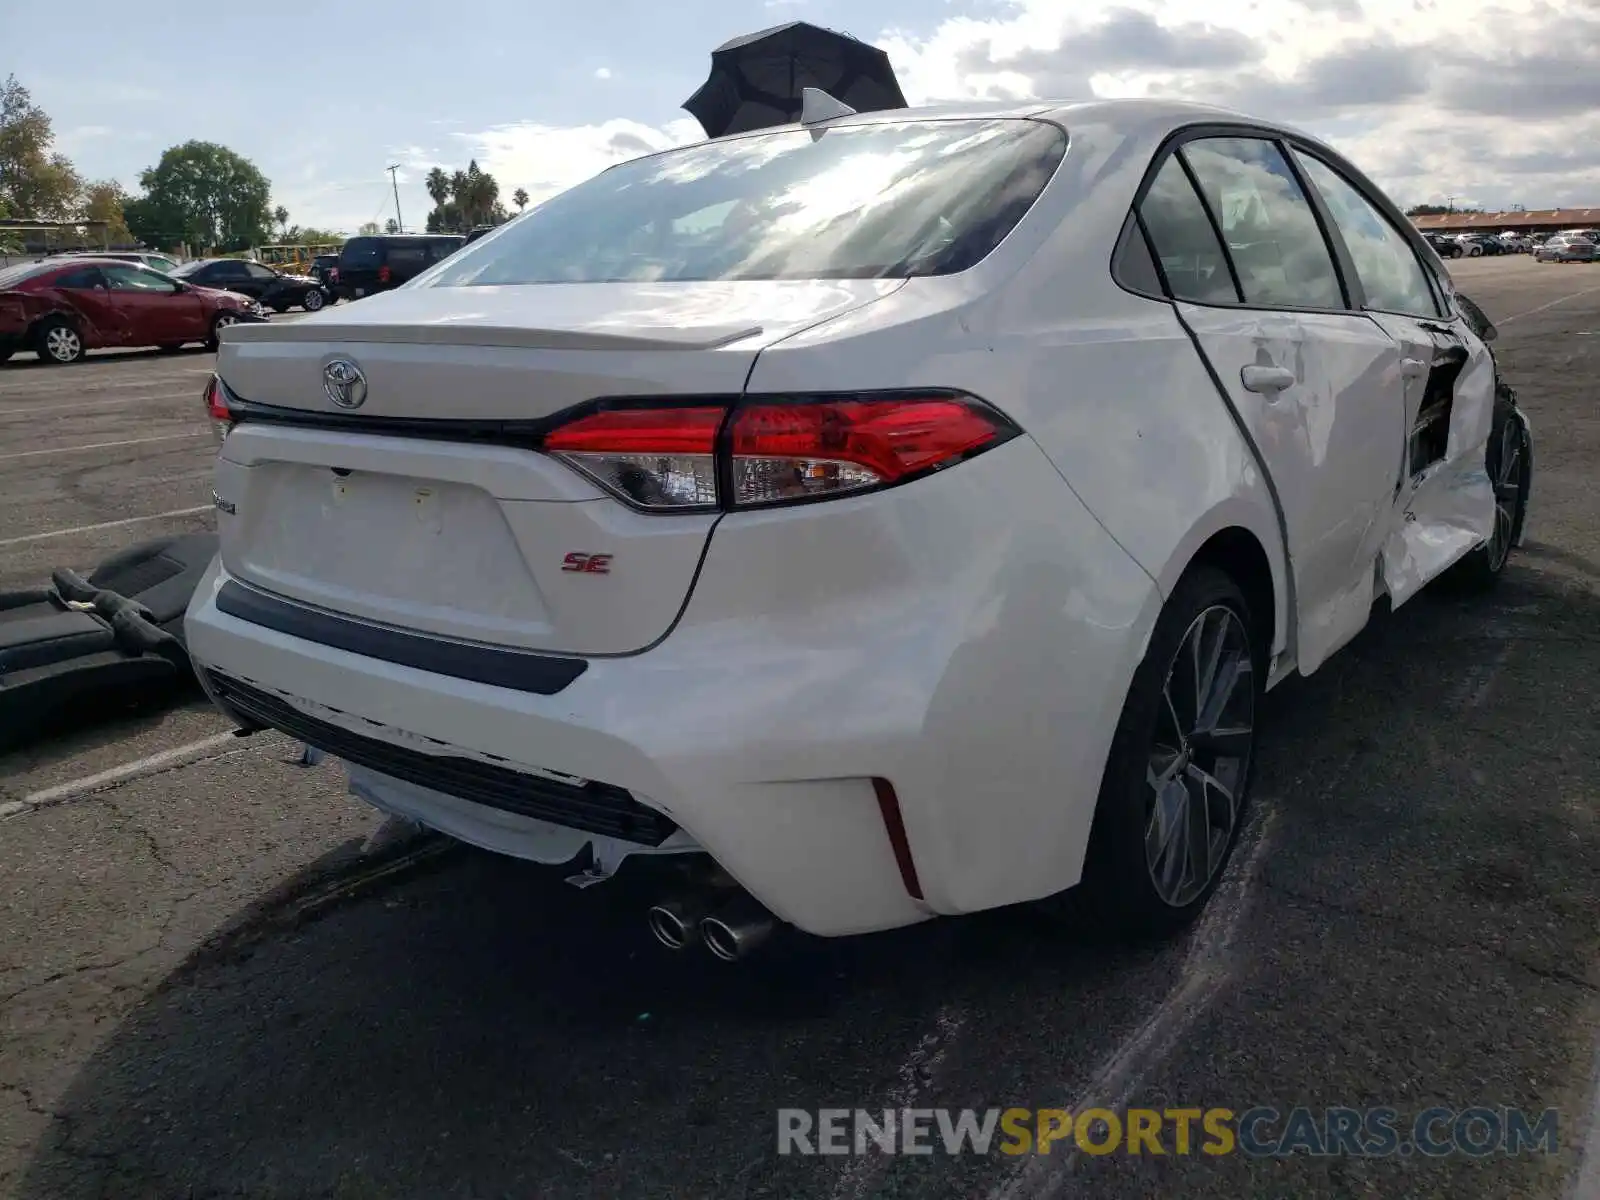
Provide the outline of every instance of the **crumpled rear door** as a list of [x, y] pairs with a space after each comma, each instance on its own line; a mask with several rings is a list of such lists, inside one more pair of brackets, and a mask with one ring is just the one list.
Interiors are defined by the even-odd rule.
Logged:
[[1495, 393], [1495, 365], [1487, 347], [1458, 320], [1449, 324], [1379, 313], [1369, 314], [1401, 345], [1408, 438], [1400, 453], [1391, 530], [1383, 545], [1382, 570], [1391, 605], [1396, 608], [1490, 536], [1494, 519], [1494, 492], [1485, 468], [1486, 445], [1491, 430]]

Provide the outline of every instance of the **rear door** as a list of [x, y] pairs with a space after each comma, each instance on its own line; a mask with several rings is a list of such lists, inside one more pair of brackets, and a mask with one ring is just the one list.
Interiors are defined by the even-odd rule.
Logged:
[[88, 348], [120, 346], [126, 344], [128, 332], [124, 318], [110, 292], [107, 281], [100, 268], [93, 266], [84, 266], [63, 272], [51, 281], [40, 280], [39, 289], [50, 288], [60, 292], [68, 304], [80, 316], [84, 327], [79, 330]]
[[1492, 488], [1483, 466], [1494, 401], [1495, 371], [1488, 349], [1450, 309], [1450, 286], [1384, 212], [1377, 199], [1329, 162], [1297, 148], [1293, 153], [1308, 182], [1324, 200], [1335, 233], [1348, 252], [1367, 312], [1400, 346], [1406, 436], [1384, 556], [1385, 583], [1393, 605], [1399, 605], [1434, 577], [1489, 536], [1494, 510]]
[[1141, 213], [1183, 318], [1223, 386], [1270, 474], [1282, 513], [1295, 590], [1298, 665], [1308, 673], [1357, 633], [1368, 620], [1376, 583], [1375, 564], [1389, 526], [1405, 426], [1399, 349], [1380, 324], [1350, 307], [1338, 259], [1282, 146], [1265, 137], [1203, 135], [1171, 151], [1141, 204]]

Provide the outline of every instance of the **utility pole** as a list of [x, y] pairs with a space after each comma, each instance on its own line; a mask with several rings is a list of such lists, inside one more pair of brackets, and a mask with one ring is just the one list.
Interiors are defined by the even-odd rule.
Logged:
[[386, 168], [391, 175], [391, 181], [393, 188], [396, 207], [396, 216], [397, 232], [403, 233], [403, 219], [401, 215], [396, 173], [400, 168], [398, 164]]

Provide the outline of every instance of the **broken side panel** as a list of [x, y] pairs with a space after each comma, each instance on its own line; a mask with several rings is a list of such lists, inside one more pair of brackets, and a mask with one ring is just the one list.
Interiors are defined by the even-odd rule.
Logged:
[[1407, 319], [1375, 316], [1401, 345], [1410, 362], [1427, 361], [1427, 370], [1415, 370], [1407, 382], [1406, 397], [1408, 437], [1396, 489], [1393, 523], [1382, 552], [1382, 573], [1392, 607], [1400, 606], [1434, 578], [1489, 538], [1494, 522], [1494, 493], [1485, 468], [1486, 447], [1492, 423], [1495, 393], [1495, 365], [1486, 346], [1456, 324], [1453, 329]]

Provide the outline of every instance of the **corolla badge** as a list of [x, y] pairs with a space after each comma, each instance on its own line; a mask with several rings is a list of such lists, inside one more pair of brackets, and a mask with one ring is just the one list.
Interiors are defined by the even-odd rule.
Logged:
[[332, 404], [344, 409], [356, 409], [363, 405], [367, 397], [367, 380], [360, 368], [352, 361], [336, 357], [323, 366], [324, 392]]

